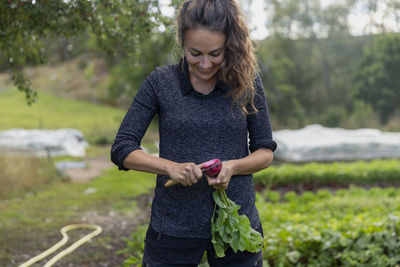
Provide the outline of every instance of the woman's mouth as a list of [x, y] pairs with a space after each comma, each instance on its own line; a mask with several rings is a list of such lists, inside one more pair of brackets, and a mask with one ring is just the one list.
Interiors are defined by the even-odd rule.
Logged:
[[211, 73], [213, 69], [214, 68], [204, 69], [198, 68], [199, 72], [206, 74]]

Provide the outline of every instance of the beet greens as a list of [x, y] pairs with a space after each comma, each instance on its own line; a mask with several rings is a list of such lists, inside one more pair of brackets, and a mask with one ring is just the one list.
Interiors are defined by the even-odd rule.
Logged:
[[263, 239], [260, 233], [254, 230], [251, 226], [248, 218], [244, 215], [239, 215], [237, 211], [241, 208], [227, 197], [225, 190], [221, 189], [213, 192], [213, 197], [215, 202], [215, 206], [213, 216], [211, 220], [212, 242], [216, 253], [216, 257], [224, 257], [227, 248], [231, 247], [235, 253], [238, 251], [244, 251], [246, 250], [254, 253], [259, 252], [263, 244]]

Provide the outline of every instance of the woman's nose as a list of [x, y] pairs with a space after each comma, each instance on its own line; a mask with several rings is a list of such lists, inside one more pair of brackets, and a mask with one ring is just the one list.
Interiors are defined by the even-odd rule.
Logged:
[[209, 69], [207, 68], [211, 67], [211, 62], [207, 56], [204, 56], [200, 61], [200, 67], [203, 69]]

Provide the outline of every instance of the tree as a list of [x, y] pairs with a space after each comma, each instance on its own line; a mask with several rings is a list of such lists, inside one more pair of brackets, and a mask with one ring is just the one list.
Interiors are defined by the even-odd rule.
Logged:
[[[276, 108], [279, 121], [291, 127], [300, 127], [314, 119], [330, 125], [335, 123], [331, 116], [325, 120], [322, 116], [324, 111], [337, 114], [338, 106], [343, 105], [343, 98], [337, 93], [343, 89], [337, 87], [337, 70], [333, 64], [340, 56], [341, 50], [333, 51], [332, 43], [338, 45], [336, 41], [350, 36], [347, 21], [354, 0], [349, 0], [339, 3], [333, 3], [328, 6], [323, 6], [320, 0], [266, 0], [268, 11], [271, 15], [267, 23], [271, 35], [265, 44], [269, 48], [260, 53], [262, 60], [267, 61], [264, 65], [263, 79], [266, 83], [266, 87], [273, 99], [278, 100]], [[329, 109], [328, 106], [336, 106]], [[282, 106], [286, 106], [283, 111]]]
[[371, 105], [379, 115], [381, 122], [386, 123], [392, 115], [399, 111], [400, 101], [400, 34], [392, 33], [378, 36], [374, 41], [372, 46], [366, 49], [357, 72], [354, 80], [353, 91], [354, 99], [360, 99]]
[[41, 64], [47, 61], [44, 54], [45, 46], [43, 39], [50, 37], [65, 37], [76, 36], [87, 31], [94, 36], [99, 47], [108, 55], [110, 60], [116, 61], [121, 58], [127, 58], [132, 62], [140, 55], [141, 47], [141, 42], [152, 30], [156, 26], [163, 23], [167, 20], [161, 14], [158, 0], [143, 1], [139, 0], [102, 0], [86, 1], [72, 0], [68, 1], [60, 0], [9, 0], [0, 2], [0, 58], [6, 58], [10, 73], [15, 86], [21, 91], [25, 92], [28, 104], [35, 102], [37, 97], [36, 92], [32, 89], [28, 79], [23, 75], [22, 70], [23, 66]]

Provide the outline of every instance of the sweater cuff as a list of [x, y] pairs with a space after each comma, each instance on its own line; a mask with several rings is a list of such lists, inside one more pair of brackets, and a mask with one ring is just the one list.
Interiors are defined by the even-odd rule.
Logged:
[[130, 169], [124, 167], [123, 164], [123, 162], [128, 155], [132, 152], [136, 150], [142, 150], [142, 148], [140, 146], [136, 145], [131, 145], [125, 147], [116, 153], [115, 151], [112, 151], [112, 156], [111, 158], [112, 162], [118, 166], [118, 170], [127, 171]]
[[271, 140], [267, 140], [265, 141], [261, 141], [250, 144], [249, 149], [251, 153], [257, 150], [257, 149], [264, 148], [272, 150], [273, 152], [275, 151], [277, 147], [277, 143], [275, 141]]

